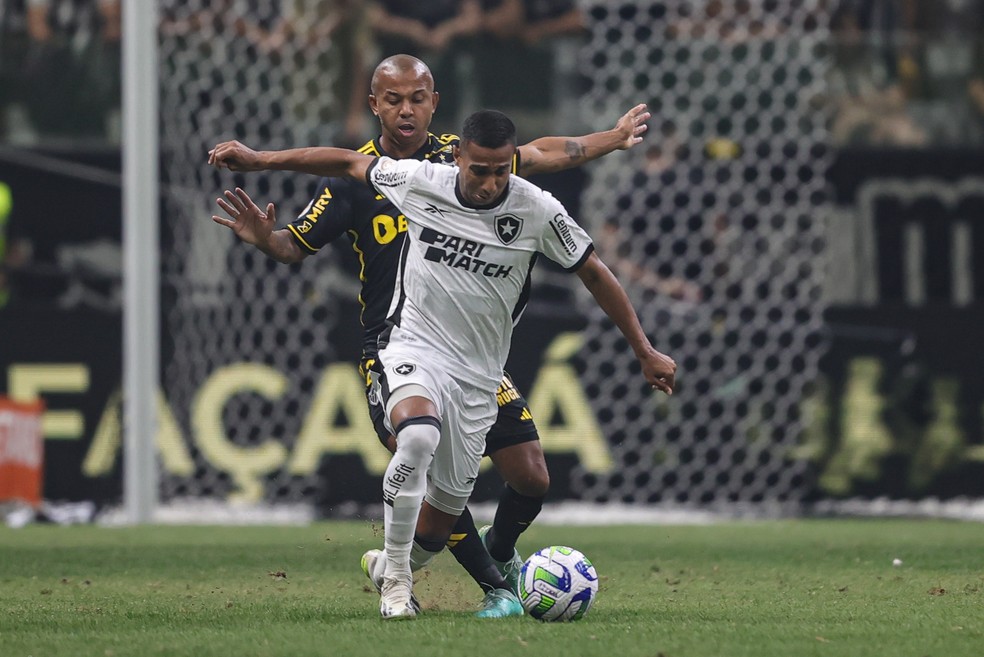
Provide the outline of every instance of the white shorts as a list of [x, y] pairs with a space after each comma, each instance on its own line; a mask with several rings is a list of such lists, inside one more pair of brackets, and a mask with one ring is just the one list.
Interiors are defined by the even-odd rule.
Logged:
[[483, 390], [454, 378], [451, 367], [419, 349], [408, 348], [408, 344], [391, 344], [379, 352], [379, 359], [383, 366], [381, 390], [386, 409], [385, 422], [388, 429], [393, 432], [390, 416], [394, 405], [407, 396], [400, 394], [400, 389], [412, 385], [436, 405], [441, 421], [441, 438], [429, 470], [427, 500], [433, 507], [452, 515], [460, 514], [473, 489], [485, 447], [485, 436], [496, 420], [498, 409], [494, 391]]

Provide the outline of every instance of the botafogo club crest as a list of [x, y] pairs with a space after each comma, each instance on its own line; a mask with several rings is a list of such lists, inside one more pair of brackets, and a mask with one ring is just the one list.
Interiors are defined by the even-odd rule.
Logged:
[[494, 219], [494, 225], [496, 236], [504, 245], [508, 245], [516, 241], [522, 229], [523, 223], [522, 218], [512, 214], [497, 215]]

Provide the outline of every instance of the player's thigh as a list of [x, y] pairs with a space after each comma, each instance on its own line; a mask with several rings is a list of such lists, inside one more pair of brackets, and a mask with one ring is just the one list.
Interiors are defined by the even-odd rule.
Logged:
[[503, 480], [518, 493], [531, 497], [540, 497], [545, 496], [549, 488], [549, 474], [541, 444], [538, 439], [533, 439], [511, 445], [492, 452], [489, 456]]
[[426, 500], [439, 510], [452, 515], [460, 515], [471, 493], [477, 478], [485, 443], [484, 439], [489, 427], [495, 420], [496, 408], [494, 398], [486, 392], [454, 386], [449, 390], [442, 423], [442, 435], [429, 473], [430, 478]]
[[430, 416], [442, 421], [445, 413], [449, 383], [449, 377], [440, 367], [428, 362], [425, 357], [410, 350], [394, 349], [381, 352], [382, 373], [379, 378], [379, 395], [385, 408], [384, 421], [385, 428], [393, 433], [405, 421], [412, 418]]
[[544, 495], [549, 487], [549, 477], [537, 429], [525, 398], [515, 385], [508, 373], [504, 373], [504, 377], [497, 391], [497, 416], [494, 424], [487, 434], [485, 454], [491, 458], [501, 476], [513, 489], [522, 494], [536, 497]]

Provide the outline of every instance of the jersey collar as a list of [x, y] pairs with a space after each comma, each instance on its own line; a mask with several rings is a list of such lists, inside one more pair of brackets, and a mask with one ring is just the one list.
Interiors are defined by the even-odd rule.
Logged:
[[[433, 143], [436, 138], [433, 134], [428, 132], [427, 138], [421, 148], [407, 159], [411, 159], [421, 161], [425, 160], [427, 155], [431, 153], [433, 149]], [[373, 139], [373, 144], [376, 151], [380, 156], [392, 157], [382, 148], [381, 135]]]

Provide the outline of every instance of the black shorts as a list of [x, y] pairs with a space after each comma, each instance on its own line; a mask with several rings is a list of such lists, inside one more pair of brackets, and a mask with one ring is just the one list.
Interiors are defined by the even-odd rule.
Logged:
[[360, 363], [359, 370], [364, 379], [365, 385], [365, 392], [370, 418], [378, 438], [383, 445], [387, 446], [390, 433], [386, 428], [384, 423], [385, 407], [377, 386], [373, 385], [381, 373], [381, 366], [375, 357], [364, 356]]
[[[498, 415], [496, 421], [487, 434], [485, 454], [488, 455], [503, 448], [539, 439], [536, 426], [528, 407], [528, 403], [516, 387], [508, 373], [504, 373], [503, 379], [496, 392], [498, 407]], [[364, 357], [360, 365], [360, 373], [365, 379], [366, 387], [365, 391], [370, 417], [379, 440], [385, 446], [390, 435], [384, 424], [385, 408], [378, 390], [374, 390], [373, 381], [379, 374], [378, 361], [373, 357]]]
[[509, 374], [505, 372], [496, 393], [498, 408], [498, 414], [495, 422], [486, 435], [486, 443], [485, 456], [503, 448], [539, 439], [537, 429], [526, 400], [516, 387]]

